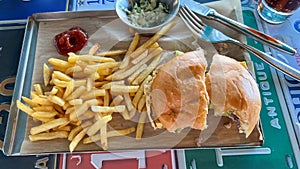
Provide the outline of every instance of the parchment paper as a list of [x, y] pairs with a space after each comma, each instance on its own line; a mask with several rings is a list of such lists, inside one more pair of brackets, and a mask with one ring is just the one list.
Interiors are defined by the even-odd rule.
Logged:
[[[122, 137], [109, 138], [108, 141], [109, 150], [147, 149], [166, 149], [210, 147], [227, 147], [256, 146], [261, 145], [263, 141], [259, 125], [247, 139], [244, 134], [239, 134], [237, 128], [234, 123], [230, 129], [225, 128], [223, 124], [231, 121], [227, 118], [218, 118], [214, 116], [212, 111], [208, 116], [208, 126], [218, 123], [212, 128], [208, 127], [206, 131], [202, 133], [197, 130], [185, 129], [179, 133], [171, 133], [162, 129], [154, 131], [150, 124], [145, 124], [143, 139], [139, 141], [135, 141], [135, 134]], [[110, 17], [100, 17], [89, 17], [66, 20], [58, 20], [39, 23], [38, 39], [36, 48], [35, 63], [32, 83], [42, 83], [42, 65], [51, 57], [66, 59], [67, 57], [59, 56], [53, 44], [53, 37], [57, 34], [62, 32], [74, 26], [80, 26], [89, 33], [89, 40], [87, 45], [80, 53], [86, 53], [89, 48], [96, 42], [100, 43], [102, 51], [113, 49], [127, 49], [132, 38], [132, 34], [126, 25], [121, 22], [116, 16]], [[197, 48], [199, 44], [196, 43], [191, 33], [183, 23], [179, 17], [177, 17], [175, 26], [167, 33], [167, 35], [159, 40], [159, 44], [166, 50], [180, 50], [186, 52]], [[30, 142], [28, 138], [30, 128], [39, 124], [38, 122], [34, 122], [32, 118], [28, 118], [25, 137], [20, 154], [39, 154], [68, 152], [68, 146], [70, 142], [65, 139], [58, 139], [51, 141], [46, 141]], [[241, 7], [239, 0], [235, 0], [229, 1], [223, 0], [207, 4], [226, 16], [242, 22]], [[136, 126], [137, 119], [130, 121], [124, 121], [120, 115], [114, 114], [113, 121], [109, 123], [110, 128], [121, 129], [128, 127]], [[242, 60], [249, 60], [248, 55], [238, 47], [234, 46], [227, 51], [227, 55]], [[233, 37], [241, 41], [245, 41], [244, 36], [224, 26], [214, 22], [204, 20], [210, 24], [218, 24], [224, 33]], [[99, 144], [93, 144], [83, 145], [80, 143], [75, 151], [78, 152], [89, 152], [101, 150]], [[204, 43], [199, 45], [206, 50], [208, 55], [216, 52], [212, 45], [207, 43]], [[141, 42], [145, 41], [148, 37], [142, 37]]]

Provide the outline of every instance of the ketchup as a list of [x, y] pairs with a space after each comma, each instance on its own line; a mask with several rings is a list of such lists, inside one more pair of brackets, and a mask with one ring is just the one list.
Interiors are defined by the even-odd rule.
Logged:
[[59, 34], [57, 34], [54, 38], [54, 43], [57, 50], [61, 55], [68, 56], [66, 55], [70, 52], [74, 52], [74, 53], [81, 50], [86, 44], [88, 39], [88, 35], [86, 32], [86, 31], [79, 27], [73, 27], [68, 30]]

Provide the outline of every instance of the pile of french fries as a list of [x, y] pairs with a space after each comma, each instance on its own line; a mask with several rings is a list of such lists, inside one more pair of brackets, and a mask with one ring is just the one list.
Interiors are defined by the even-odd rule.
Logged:
[[[151, 74], [159, 64], [161, 57], [162, 49], [157, 42], [175, 23], [171, 23], [164, 27], [144, 43], [138, 47], [140, 35], [136, 33], [127, 50], [116, 50], [100, 52], [101, 45], [95, 44], [86, 55], [81, 54], [69, 53], [67, 61], [62, 59], [52, 58], [48, 59], [48, 64], [44, 64], [43, 71], [44, 85], [40, 84], [33, 84], [33, 90], [30, 94], [30, 98], [22, 97], [23, 102], [17, 100], [17, 107], [37, 121], [41, 121], [41, 124], [31, 128], [29, 138], [31, 141], [50, 140], [61, 138], [70, 140], [69, 148], [70, 152], [74, 151], [76, 147], [81, 141], [85, 144], [100, 142], [102, 149], [108, 150], [108, 137], [122, 136], [130, 134], [135, 132], [136, 140], [140, 140], [143, 134], [144, 126], [147, 117], [146, 106], [146, 97], [144, 91], [145, 84], [152, 80]], [[131, 120], [135, 115], [139, 116], [138, 125], [119, 130], [110, 129], [108, 123], [113, 120], [112, 113], [119, 113], [123, 116], [124, 120]], [[121, 56], [125, 55], [121, 62], [116, 61], [115, 56]]]

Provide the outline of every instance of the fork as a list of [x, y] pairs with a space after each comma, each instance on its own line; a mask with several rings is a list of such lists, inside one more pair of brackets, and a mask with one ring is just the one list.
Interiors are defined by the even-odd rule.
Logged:
[[231, 43], [237, 45], [246, 50], [252, 53], [259, 58], [276, 69], [300, 81], [300, 71], [281, 61], [273, 57], [268, 54], [261, 51], [253, 47], [236, 40], [225, 35], [221, 32], [207, 25], [194, 13], [186, 6], [183, 6], [180, 10], [179, 14], [181, 18], [187, 26], [193, 33], [195, 35], [199, 38], [206, 41], [210, 42], [214, 44], [223, 43]]

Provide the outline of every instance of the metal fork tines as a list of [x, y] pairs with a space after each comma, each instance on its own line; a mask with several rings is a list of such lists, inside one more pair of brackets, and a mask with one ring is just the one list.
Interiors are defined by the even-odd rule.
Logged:
[[268, 64], [280, 71], [300, 81], [300, 71], [281, 61], [253, 47], [236, 40], [225, 35], [221, 32], [207, 25], [194, 13], [186, 6], [185, 6], [180, 9], [180, 13], [179, 14], [181, 18], [183, 21], [187, 26], [195, 35], [203, 40], [208, 41], [215, 44], [218, 43], [232, 43], [239, 46], [255, 55]]

